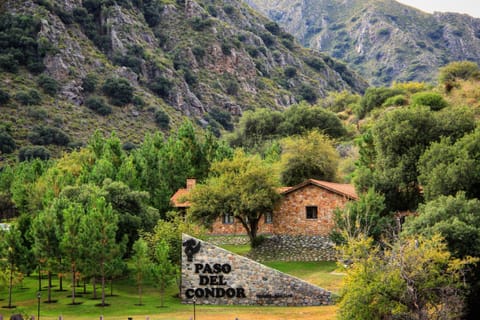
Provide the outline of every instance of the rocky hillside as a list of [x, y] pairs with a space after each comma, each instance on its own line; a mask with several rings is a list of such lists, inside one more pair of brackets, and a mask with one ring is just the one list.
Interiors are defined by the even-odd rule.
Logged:
[[314, 48], [347, 62], [350, 67], [358, 72], [373, 85], [387, 85], [394, 81], [435, 81], [438, 68], [449, 62], [461, 60], [470, 60], [480, 63], [480, 19], [461, 14], [449, 13], [441, 13], [429, 14], [391, 0], [245, 0], [251, 5], [264, 13], [298, 38], [301, 43], [308, 47]]
[[5, 0], [0, 2], [0, 138], [8, 139], [13, 147], [3, 149], [0, 154], [28, 145], [41, 145], [56, 151], [85, 142], [96, 128], [109, 132], [115, 130], [123, 141], [137, 143], [142, 140], [145, 133], [176, 126], [184, 116], [192, 117], [199, 125], [212, 127], [217, 133], [232, 126], [231, 116], [240, 116], [244, 110], [262, 107], [280, 109], [304, 99], [312, 103], [329, 92], [343, 90], [361, 92], [367, 87], [367, 83], [341, 63], [323, 54], [301, 47], [292, 36], [239, 0], [23, 0]]

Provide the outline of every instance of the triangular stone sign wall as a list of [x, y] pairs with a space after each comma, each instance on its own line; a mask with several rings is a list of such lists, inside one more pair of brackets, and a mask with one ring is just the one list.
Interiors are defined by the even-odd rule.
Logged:
[[332, 303], [330, 292], [297, 278], [268, 267], [245, 257], [240, 256], [191, 236], [182, 234], [182, 272], [181, 295], [183, 303], [212, 304], [258, 305], [303, 306], [327, 305]]

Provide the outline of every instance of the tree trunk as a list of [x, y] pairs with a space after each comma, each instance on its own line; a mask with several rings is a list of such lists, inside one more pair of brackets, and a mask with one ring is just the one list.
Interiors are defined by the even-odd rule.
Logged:
[[52, 275], [51, 271], [48, 271], [48, 297], [47, 302], [50, 303], [51, 303], [51, 296], [52, 280]]
[[71, 268], [72, 274], [72, 305], [75, 305], [75, 288], [76, 284], [75, 273], [76, 273], [75, 268], [75, 264], [72, 264], [72, 270]]
[[9, 297], [8, 308], [11, 308], [12, 306], [12, 296], [13, 278], [13, 270], [14, 264], [12, 263], [10, 267], [10, 272], [9, 289]]
[[104, 263], [101, 263], [101, 277], [102, 291], [102, 295], [101, 299], [102, 301], [101, 303], [103, 307], [105, 304], [105, 276]]
[[93, 276], [93, 282], [92, 280], [93, 288], [93, 299], [97, 299], [97, 293], [96, 282], [96, 278], [97, 277]]
[[42, 290], [41, 283], [42, 282], [41, 279], [41, 268], [39, 263], [38, 268], [38, 291], [40, 292]]

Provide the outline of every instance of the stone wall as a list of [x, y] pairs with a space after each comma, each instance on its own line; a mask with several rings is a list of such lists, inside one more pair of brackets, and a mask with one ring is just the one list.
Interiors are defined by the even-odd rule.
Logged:
[[208, 243], [184, 234], [182, 240], [184, 245], [182, 252], [182, 274], [181, 297], [183, 303], [193, 303], [194, 299], [197, 304], [262, 305], [289, 306], [309, 306], [333, 304], [330, 292], [297, 278], [265, 266], [247, 258], [232, 253]]
[[266, 238], [261, 245], [251, 250], [247, 256], [257, 261], [336, 261], [336, 251], [333, 244], [328, 237], [320, 236], [301, 236], [279, 235], [274, 235], [274, 236]]

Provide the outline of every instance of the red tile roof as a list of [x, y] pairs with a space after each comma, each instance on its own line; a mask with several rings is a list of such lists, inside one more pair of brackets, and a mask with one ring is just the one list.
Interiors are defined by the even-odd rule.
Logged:
[[176, 191], [176, 192], [170, 199], [170, 200], [174, 207], [181, 208], [186, 208], [191, 206], [191, 203], [188, 201], [183, 201], [185, 197], [189, 195], [190, 190], [186, 188], [184, 188]]
[[289, 188], [281, 193], [283, 194], [287, 194], [294, 191], [302, 188], [308, 185], [312, 184], [338, 194], [344, 196], [353, 200], [357, 200], [358, 196], [353, 185], [349, 184], [343, 184], [337, 183], [318, 180], [313, 179], [309, 179], [295, 186]]
[[[311, 184], [317, 186], [346, 197], [353, 200], [357, 200], [358, 196], [353, 185], [349, 184], [343, 184], [324, 181], [312, 179], [309, 179], [295, 186], [291, 187], [281, 187], [277, 189], [280, 194], [287, 194]], [[170, 200], [174, 207], [181, 208], [186, 208], [190, 207], [191, 203], [189, 201], [185, 201], [186, 195], [187, 197], [191, 189], [184, 188], [178, 190], [170, 199]]]

